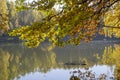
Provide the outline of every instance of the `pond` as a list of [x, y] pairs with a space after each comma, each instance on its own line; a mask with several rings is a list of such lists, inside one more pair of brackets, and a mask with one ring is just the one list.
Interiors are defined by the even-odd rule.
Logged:
[[120, 44], [116, 42], [100, 41], [92, 41], [94, 42], [84, 43], [79, 44], [81, 45], [76, 46], [68, 45], [63, 48], [57, 47], [51, 49], [51, 44], [49, 43], [45, 43], [41, 44], [38, 48], [34, 48], [30, 49], [26, 47], [21, 43], [0, 43], [0, 80], [120, 80]]

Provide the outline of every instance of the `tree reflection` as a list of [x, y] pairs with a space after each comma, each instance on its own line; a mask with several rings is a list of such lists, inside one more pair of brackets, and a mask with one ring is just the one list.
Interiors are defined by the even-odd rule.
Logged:
[[[103, 63], [107, 64], [111, 62], [113, 63], [110, 65], [114, 64], [114, 59], [116, 62], [116, 64], [120, 66], [118, 63], [120, 62], [117, 60], [118, 58], [119, 60], [120, 53], [119, 55], [115, 53], [117, 50], [117, 53], [120, 52], [117, 45], [113, 48], [115, 49], [113, 51], [112, 48], [114, 47], [106, 47], [104, 51], [104, 49], [105, 45], [99, 46], [96, 44], [92, 46], [90, 46], [91, 44], [90, 45], [86, 44], [87, 45], [82, 45], [82, 48], [81, 46], [75, 47], [69, 47], [69, 46], [63, 49], [61, 48], [56, 48], [52, 50], [48, 50], [48, 46], [46, 49], [46, 46], [43, 45], [39, 47], [36, 49], [30, 49], [26, 48], [21, 45], [11, 46], [13, 47], [7, 46], [2, 46], [2, 48], [0, 50], [0, 80], [12, 80], [16, 77], [23, 76], [28, 73], [33, 72], [39, 71], [40, 72], [45, 73], [51, 70], [51, 69], [60, 68], [64, 69], [77, 68], [85, 68], [86, 70], [90, 67], [91, 67], [96, 64], [101, 60], [101, 56], [102, 58]], [[115, 73], [117, 73], [114, 75], [118, 76], [119, 71], [120, 67], [116, 67]], [[84, 65], [63, 65], [66, 63], [81, 64], [86, 64]], [[104, 52], [103, 58], [102, 56], [103, 50]], [[77, 79], [77, 76], [76, 78], [74, 74], [74, 79]], [[112, 53], [110, 54], [108, 56], [108, 53]], [[71, 80], [73, 79], [72, 77]], [[109, 49], [107, 48], [111, 48]], [[116, 56], [117, 58], [116, 60]]]
[[23, 52], [23, 49], [22, 51], [20, 47], [16, 47], [20, 49], [14, 51], [11, 50], [7, 52], [6, 50], [1, 49], [0, 52], [0, 80], [12, 80], [16, 77], [19, 77], [19, 75], [25, 75], [26, 73], [38, 71], [46, 73], [48, 71], [52, 68], [56, 68], [57, 67], [56, 60], [56, 54], [52, 51], [46, 52], [48, 51], [42, 51], [41, 49], [37, 49], [37, 53], [35, 50], [31, 49], [32, 50], [25, 49]]
[[111, 46], [105, 48], [104, 53], [102, 59], [103, 64], [115, 65], [116, 66], [115, 69], [114, 76], [115, 74], [116, 80], [120, 80], [120, 45], [114, 45], [114, 48]]
[[[97, 54], [93, 56], [98, 57], [96, 58], [100, 60], [99, 64], [100, 62], [100, 65], [102, 61], [102, 64], [113, 66], [111, 65], [115, 65], [114, 74], [113, 73], [114, 77], [113, 76], [109, 76], [107, 79], [118, 80], [120, 80], [120, 45], [118, 44], [114, 44], [116, 45], [112, 45], [105, 47], [102, 57], [102, 58]], [[86, 73], [86, 70], [85, 72], [81, 72], [79, 75], [78, 72], [79, 71], [74, 71], [72, 72], [73, 74], [70, 79], [71, 80], [74, 78], [75, 78], [75, 79], [76, 80], [76, 78], [77, 77], [80, 79], [84, 80], [86, 80], [81, 78], [86, 78], [87, 80], [91, 79], [91, 76], [88, 74], [92, 74], [95, 75], [95, 73], [92, 73], [88, 71], [87, 74]], [[106, 75], [107, 77], [108, 75], [104, 73], [103, 73], [101, 74], [100, 74], [98, 78], [96, 78], [94, 77], [95, 80], [98, 79], [102, 80], [106, 80]], [[78, 76], [76, 76], [73, 75], [77, 73], [78, 75]], [[82, 73], [82, 77], [80, 77], [80, 76]], [[84, 76], [84, 74], [85, 74], [88, 76]]]
[[72, 75], [70, 78], [70, 80], [79, 80], [81, 79], [77, 76]]
[[107, 75], [105, 73], [101, 73], [97, 78], [96, 73], [91, 70], [88, 69], [83, 71], [79, 70], [75, 70], [69, 73], [72, 74], [70, 78], [70, 80], [106, 80], [107, 79]]
[[9, 69], [8, 71], [9, 64], [9, 60], [10, 56], [8, 52], [3, 52], [0, 48], [0, 80], [8, 80], [9, 78], [8, 79], [9, 73]]

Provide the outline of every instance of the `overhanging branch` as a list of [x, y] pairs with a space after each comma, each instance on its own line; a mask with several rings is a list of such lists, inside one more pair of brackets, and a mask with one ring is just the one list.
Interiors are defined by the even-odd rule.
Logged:
[[120, 26], [115, 26], [117, 27], [113, 26], [104, 26], [106, 25], [102, 26], [108, 28], [113, 28], [120, 29]]

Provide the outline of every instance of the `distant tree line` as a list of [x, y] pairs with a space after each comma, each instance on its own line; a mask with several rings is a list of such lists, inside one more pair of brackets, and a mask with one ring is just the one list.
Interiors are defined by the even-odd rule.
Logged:
[[25, 26], [29, 26], [34, 22], [40, 21], [41, 16], [42, 17], [41, 13], [35, 10], [29, 10], [17, 11], [16, 7], [15, 2], [13, 2], [5, 0], [0, 0], [0, 35], [2, 35], [6, 34], [6, 32], [10, 31], [16, 28], [16, 27]]

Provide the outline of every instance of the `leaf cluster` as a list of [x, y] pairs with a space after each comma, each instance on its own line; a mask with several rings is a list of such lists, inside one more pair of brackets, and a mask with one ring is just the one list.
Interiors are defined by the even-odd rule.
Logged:
[[37, 47], [40, 43], [45, 41], [46, 40], [47, 40], [53, 43], [53, 45], [63, 46], [66, 44], [73, 44], [77, 45], [81, 42], [79, 41], [86, 41], [86, 42], [90, 41], [97, 32], [101, 31], [101, 30], [98, 26], [98, 25], [101, 21], [101, 20], [104, 16], [105, 13], [108, 12], [109, 8], [111, 8], [111, 6], [117, 2], [119, 1], [117, 0], [107, 0], [109, 1], [103, 0], [95, 0], [97, 1], [89, 0], [42, 0], [34, 1], [31, 3], [27, 3], [29, 4], [25, 5], [24, 4], [25, 0], [21, 0], [19, 5], [22, 6], [26, 6], [28, 10], [29, 9], [33, 9], [38, 11], [45, 16], [41, 19], [41, 21], [40, 22], [36, 22], [31, 25], [33, 26], [24, 26], [14, 30], [9, 34], [13, 36], [18, 36], [21, 38], [19, 39], [25, 40], [26, 44], [27, 45], [31, 47]]

